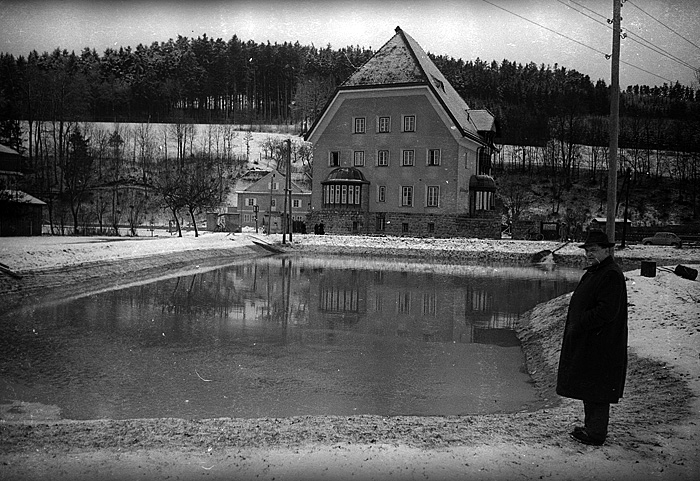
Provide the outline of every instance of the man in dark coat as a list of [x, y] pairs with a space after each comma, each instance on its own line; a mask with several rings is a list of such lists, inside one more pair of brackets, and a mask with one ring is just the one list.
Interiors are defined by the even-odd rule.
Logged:
[[582, 400], [584, 407], [584, 427], [575, 427], [571, 435], [577, 441], [592, 445], [603, 445], [607, 435], [610, 403], [617, 403], [623, 394], [627, 368], [627, 323], [628, 317], [627, 294], [624, 275], [613, 257], [614, 243], [609, 242], [607, 235], [600, 230], [591, 230], [584, 244], [580, 245], [586, 252], [586, 257], [589, 265], [571, 297], [564, 332], [559, 364], [556, 392], [561, 396]]

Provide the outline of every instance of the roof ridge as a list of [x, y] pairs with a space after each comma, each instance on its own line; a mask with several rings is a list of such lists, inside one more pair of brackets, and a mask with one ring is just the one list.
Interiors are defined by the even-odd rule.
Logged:
[[[340, 87], [344, 86], [355, 74], [365, 67], [365, 65], [373, 59], [377, 53], [383, 49], [388, 43], [392, 41], [394, 37], [393, 37], [388, 40], [367, 59], [358, 67], [354, 71], [346, 80], [341, 83]], [[395, 30], [398, 33], [399, 30], [401, 30], [398, 25]]]

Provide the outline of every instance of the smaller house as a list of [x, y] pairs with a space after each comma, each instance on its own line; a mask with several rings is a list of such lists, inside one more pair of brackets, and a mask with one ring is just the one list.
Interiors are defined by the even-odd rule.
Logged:
[[[241, 228], [254, 228], [258, 231], [281, 233], [283, 227], [282, 218], [285, 208], [285, 195], [286, 175], [274, 169], [242, 190], [236, 191], [237, 201], [237, 210], [239, 217], [239, 224]], [[305, 220], [308, 213], [311, 196], [311, 191], [303, 188], [291, 180], [291, 206], [287, 205], [287, 211], [291, 213], [292, 226], [295, 232], [305, 232]]]
[[43, 208], [46, 203], [18, 189], [19, 182], [23, 176], [21, 169], [21, 154], [13, 149], [0, 144], [0, 236], [37, 236], [42, 234]]
[[11, 236], [38, 236], [42, 234], [43, 212], [43, 208], [46, 203], [24, 192], [17, 190], [0, 190], [0, 237]]

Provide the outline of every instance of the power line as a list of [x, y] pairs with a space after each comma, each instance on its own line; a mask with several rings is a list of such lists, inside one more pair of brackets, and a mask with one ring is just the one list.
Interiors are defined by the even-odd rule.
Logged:
[[[627, 34], [631, 41], [639, 44], [644, 47], [649, 49], [679, 64], [692, 70], [698, 70], [694, 66], [687, 62], [659, 47], [644, 38], [630, 32], [627, 33]], [[646, 43], [641, 42], [632, 37], [636, 37]]]
[[[610, 58], [610, 54], [601, 51], [584, 43], [538, 23], [498, 5], [488, 0], [481, 0], [488, 4], [504, 11], [521, 19], [569, 40], [604, 56], [608, 59]], [[667, 78], [645, 69], [625, 61], [620, 60], [621, 63], [671, 83], [673, 83], [673, 80]], [[573, 9], [579, 13], [583, 13], [575, 9]], [[598, 22], [595, 18], [594, 21]]]
[[643, 13], [662, 25], [675, 34], [700, 50], [700, 46], [694, 43], [673, 29], [654, 17], [639, 7], [630, 0], [627, 0], [627, 2], [639, 10]]
[[569, 8], [571, 8], [593, 20], [598, 23], [605, 25], [606, 27], [610, 26], [607, 23], [608, 17], [593, 10], [581, 4], [580, 4], [573, 0], [569, 0], [569, 2], [574, 4], [600, 17], [606, 21], [602, 22], [574, 8], [569, 5], [565, 4], [562, 0], [557, 0], [558, 2], [563, 4]]
[[[638, 35], [628, 32], [624, 34], [629, 37], [630, 40], [663, 56], [679, 64], [692, 70], [697, 70], [694, 66], [680, 58], [676, 56]], [[606, 22], [603, 22], [575, 8], [568, 5], [561, 0], [557, 0], [558, 2], [596, 22], [610, 29], [612, 28], [608, 23], [606, 16], [598, 13], [585, 6], [580, 4], [573, 0], [568, 0], [568, 1], [581, 7], [606, 20]], [[637, 40], [633, 37], [640, 38]]]
[[482, 0], [484, 2], [509, 13], [521, 19], [526, 21], [555, 34], [565, 38], [604, 56], [608, 55], [608, 54], [597, 49], [565, 35], [552, 29], [531, 20], [507, 9], [491, 2], [487, 0]]

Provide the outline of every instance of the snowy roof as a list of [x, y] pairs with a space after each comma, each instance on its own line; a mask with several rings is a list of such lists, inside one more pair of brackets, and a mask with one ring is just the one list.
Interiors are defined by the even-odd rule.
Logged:
[[491, 112], [487, 110], [478, 110], [468, 110], [468, 114], [470, 118], [476, 127], [478, 131], [495, 131], [495, 119]]
[[40, 200], [33, 196], [22, 191], [16, 190], [2, 190], [2, 197], [5, 198], [5, 197], [9, 198], [11, 202], [27, 204], [42, 205], [46, 205], [46, 203]]
[[21, 154], [15, 150], [11, 148], [4, 145], [0, 144], [0, 153], [7, 154], [15, 155], [19, 156]]
[[[245, 193], [270, 193], [270, 182], [272, 177], [274, 176], [278, 179], [284, 179], [286, 178], [284, 174], [276, 170], [272, 171], [269, 171], [268, 174], [246, 187], [237, 191], [238, 194]], [[310, 194], [310, 191], [301, 187], [293, 181], [291, 181], [291, 189], [292, 193], [306, 194]]]
[[400, 28], [396, 27], [394, 36], [387, 42], [364, 64], [359, 68], [339, 87], [338, 91], [393, 86], [425, 85], [433, 92], [464, 136], [483, 142], [477, 132], [493, 130], [494, 116], [487, 110], [470, 110], [467, 104], [435, 65], [418, 43]]

